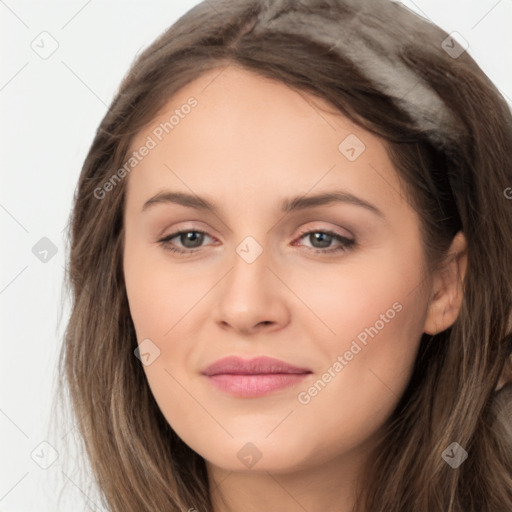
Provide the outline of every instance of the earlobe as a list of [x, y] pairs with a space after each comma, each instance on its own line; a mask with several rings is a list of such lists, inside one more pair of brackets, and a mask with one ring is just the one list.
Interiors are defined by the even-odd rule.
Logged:
[[467, 265], [467, 243], [465, 237], [460, 230], [454, 238], [451, 245], [445, 262], [442, 268], [437, 271], [432, 280], [432, 292], [427, 312], [424, 328], [425, 333], [433, 335], [443, 331], [453, 325], [459, 313], [463, 297], [463, 286]]

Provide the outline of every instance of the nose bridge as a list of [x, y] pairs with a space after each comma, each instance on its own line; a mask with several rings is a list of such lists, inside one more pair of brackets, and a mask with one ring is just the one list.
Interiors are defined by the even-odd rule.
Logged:
[[[256, 292], [259, 296], [264, 290], [270, 273], [267, 267], [271, 254], [270, 250], [251, 235], [247, 235], [235, 248], [235, 253], [232, 261], [234, 266], [227, 278], [229, 288], [242, 296], [248, 293], [253, 294]], [[263, 235], [258, 236], [261, 239]]]
[[[258, 260], [265, 260], [267, 257], [261, 258], [264, 252], [267, 253], [268, 251], [268, 243], [265, 242], [267, 246], [267, 251], [265, 251], [264, 245], [251, 235], [247, 235], [237, 246], [235, 251], [239, 257], [244, 262], [248, 265], [252, 265], [254, 263]], [[263, 233], [259, 238], [263, 237]]]
[[252, 236], [248, 234], [235, 248], [231, 270], [225, 278], [218, 301], [218, 319], [222, 322], [230, 325], [237, 330], [249, 331], [258, 324], [282, 324], [286, 316], [286, 310], [276, 278], [267, 267], [271, 267], [272, 252]]

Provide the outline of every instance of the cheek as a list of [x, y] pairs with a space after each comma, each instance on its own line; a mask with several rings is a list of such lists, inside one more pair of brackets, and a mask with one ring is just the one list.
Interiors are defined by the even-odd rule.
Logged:
[[[309, 323], [309, 338], [315, 340], [316, 350], [323, 352], [324, 368], [317, 368], [317, 372], [323, 375], [330, 369], [337, 376], [331, 379], [329, 374], [319, 384], [317, 405], [327, 407], [330, 401], [346, 401], [347, 409], [356, 411], [362, 406], [372, 408], [391, 408], [403, 391], [410, 376], [420, 341], [425, 318], [426, 303], [421, 285], [422, 273], [420, 253], [390, 252], [381, 256], [378, 261], [360, 262], [351, 269], [343, 268], [340, 273], [315, 279], [315, 285], [303, 291], [308, 298], [308, 304], [318, 315], [331, 332], [326, 329], [316, 320]], [[316, 390], [311, 390], [316, 398]]]
[[[395, 292], [375, 298], [365, 311], [356, 303], [348, 301], [336, 324], [334, 316], [331, 320], [338, 334], [335, 339], [324, 338], [323, 346], [326, 364], [316, 372], [315, 378], [299, 389], [296, 398], [297, 407], [294, 414], [295, 426], [290, 426], [289, 437], [300, 422], [301, 428], [309, 432], [321, 430], [321, 438], [315, 448], [316, 452], [325, 449], [326, 457], [333, 445], [347, 450], [364, 442], [377, 432], [394, 410], [409, 381], [421, 336], [421, 312], [412, 294]], [[318, 418], [322, 418], [322, 424], [319, 428]]]
[[[197, 280], [190, 280], [188, 275], [180, 272], [180, 266], [165, 264], [165, 258], [151, 258], [150, 253], [139, 248], [128, 239], [125, 246], [124, 267], [125, 282], [130, 312], [135, 329], [138, 343], [148, 339], [156, 345], [157, 349], [151, 345], [150, 351], [152, 359], [150, 363], [143, 366], [147, 381], [153, 395], [167, 421], [175, 427], [184, 424], [183, 430], [188, 431], [191, 421], [190, 416], [193, 404], [182, 386], [190, 387], [183, 375], [184, 362], [188, 361], [193, 344], [189, 343], [190, 338], [189, 334], [198, 323], [193, 313], [193, 307], [205, 293]], [[210, 427], [208, 417], [203, 417], [198, 410], [193, 413], [193, 424], [201, 430]]]
[[170, 265], [164, 254], [157, 254], [156, 258], [151, 256], [150, 252], [135, 247], [127, 241], [124, 259], [124, 275], [130, 311], [139, 341], [144, 338], [153, 338], [158, 343], [163, 341], [166, 335], [171, 335], [169, 331], [182, 319], [186, 317], [188, 312], [199, 300], [204, 293], [201, 283], [205, 280], [188, 274], [183, 265]]
[[[378, 259], [369, 257], [355, 259], [345, 265], [340, 265], [339, 270], [326, 267], [314, 272], [314, 280], [305, 273], [294, 281], [294, 290], [304, 301], [317, 318], [313, 325], [325, 341], [324, 345], [338, 350], [358, 336], [363, 343], [377, 330], [381, 339], [384, 332], [394, 332], [394, 336], [389, 336], [388, 344], [392, 346], [401, 344], [401, 339], [416, 331], [422, 322], [420, 317], [424, 307], [419, 287], [422, 277], [422, 270], [417, 257], [390, 250], [385, 253], [380, 253]], [[313, 320], [312, 315], [307, 316]]]

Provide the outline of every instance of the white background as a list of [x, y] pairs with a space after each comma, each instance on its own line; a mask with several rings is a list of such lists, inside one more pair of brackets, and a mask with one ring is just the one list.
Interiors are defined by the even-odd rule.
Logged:
[[[81, 484], [73, 471], [75, 464], [73, 453], [59, 447], [69, 436], [55, 433], [49, 426], [56, 360], [69, 310], [61, 291], [66, 252], [65, 229], [79, 172], [95, 131], [121, 80], [136, 55], [180, 16], [199, 2], [195, 0], [145, 1], [84, 0], [80, 1], [32, 1], [0, 0], [1, 47], [0, 102], [1, 107], [0, 218], [2, 237], [0, 272], [1, 367], [0, 382], [0, 512], [5, 512], [102, 510], [96, 497]], [[512, 68], [510, 56], [512, 45], [512, 0], [415, 0], [402, 3], [438, 24], [448, 32], [457, 31], [469, 44], [469, 52], [512, 105]], [[50, 238], [58, 252], [44, 264], [33, 254], [32, 248], [43, 237]], [[32, 49], [44, 36], [46, 49], [51, 43], [48, 35], [40, 36], [43, 31], [48, 32], [59, 47], [48, 59], [43, 59]], [[56, 447], [59, 457], [48, 469], [42, 469], [34, 460], [51, 462], [51, 450], [44, 440]], [[57, 508], [57, 496], [62, 489], [66, 495], [61, 507]]]

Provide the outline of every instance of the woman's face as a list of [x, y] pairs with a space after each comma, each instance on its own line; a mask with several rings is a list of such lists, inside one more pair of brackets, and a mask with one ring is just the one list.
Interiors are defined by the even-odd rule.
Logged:
[[[212, 70], [180, 91], [152, 124], [138, 134], [130, 149], [138, 152], [130, 164], [125, 214], [124, 272], [129, 303], [147, 379], [161, 411], [178, 436], [212, 465], [234, 471], [262, 470], [284, 472], [362, 455], [375, 441], [378, 430], [393, 411], [408, 382], [428, 315], [429, 277], [425, 275], [418, 216], [406, 201], [397, 176], [381, 140], [333, 111], [325, 102], [232, 66], [222, 71]], [[253, 367], [234, 364], [204, 372], [214, 362], [232, 355], [247, 361], [264, 355], [294, 366], [263, 365]]]

